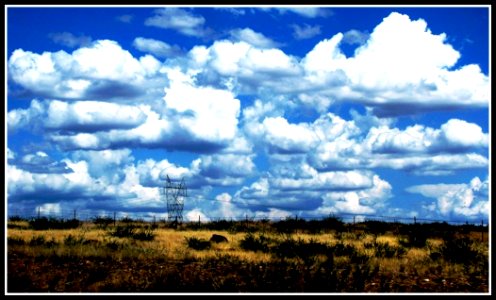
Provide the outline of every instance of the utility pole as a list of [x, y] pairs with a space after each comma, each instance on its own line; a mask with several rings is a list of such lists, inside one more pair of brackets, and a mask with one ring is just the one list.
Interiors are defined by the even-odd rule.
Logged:
[[168, 220], [169, 222], [173, 221], [177, 224], [178, 222], [182, 222], [183, 218], [182, 214], [183, 212], [185, 198], [187, 197], [187, 188], [185, 183], [184, 178], [178, 183], [173, 183], [167, 174], [165, 187], [160, 188], [160, 192], [163, 200], [165, 200], [167, 206]]

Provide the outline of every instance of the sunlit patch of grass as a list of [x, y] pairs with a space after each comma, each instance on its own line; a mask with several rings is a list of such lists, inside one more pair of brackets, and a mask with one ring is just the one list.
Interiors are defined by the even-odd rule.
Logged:
[[9, 220], [7, 226], [10, 229], [19, 229], [24, 230], [29, 228], [29, 222], [25, 220], [21, 220], [13, 221]]
[[322, 244], [326, 244], [330, 245], [337, 242], [337, 240], [334, 233], [321, 233], [317, 234], [301, 233], [297, 233], [290, 236], [295, 239], [300, 239], [306, 242], [314, 241]]
[[440, 238], [429, 238], [426, 243], [428, 248], [431, 249], [438, 249], [444, 244], [444, 240]]
[[378, 243], [386, 243], [390, 245], [391, 246], [399, 246], [399, 242], [397, 237], [396, 236], [388, 235], [377, 236], [376, 241]]
[[427, 249], [423, 248], [409, 248], [404, 255], [406, 258], [413, 262], [418, 261], [416, 262], [421, 261], [429, 258], [429, 253]]
[[379, 268], [381, 272], [400, 273], [402, 259], [396, 258], [374, 258], [372, 259], [371, 260], [371, 264], [379, 266]]

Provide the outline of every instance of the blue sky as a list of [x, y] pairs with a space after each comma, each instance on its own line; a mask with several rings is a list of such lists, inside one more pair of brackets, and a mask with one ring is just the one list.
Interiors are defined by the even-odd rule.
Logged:
[[94, 215], [115, 212], [141, 217], [167, 217], [166, 204], [158, 192], [167, 175], [175, 180], [185, 179], [188, 191], [183, 214], [186, 220], [251, 217], [276, 219], [291, 216], [320, 218], [329, 215], [361, 214], [456, 221], [486, 221], [490, 210], [489, 191], [489, 104], [490, 94], [489, 61], [489, 6], [451, 7], [322, 7], [314, 6], [118, 7], [40, 7], [7, 6], [6, 49], [7, 71], [6, 94], [7, 212], [69, 214], [75, 209]]

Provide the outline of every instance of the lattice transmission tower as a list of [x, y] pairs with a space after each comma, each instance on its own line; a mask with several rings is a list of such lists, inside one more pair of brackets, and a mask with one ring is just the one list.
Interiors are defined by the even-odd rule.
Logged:
[[167, 174], [165, 186], [161, 188], [162, 200], [167, 202], [168, 221], [177, 223], [182, 222], [183, 218], [182, 215], [184, 204], [185, 199], [187, 196], [187, 188], [183, 177], [180, 183], [173, 183]]

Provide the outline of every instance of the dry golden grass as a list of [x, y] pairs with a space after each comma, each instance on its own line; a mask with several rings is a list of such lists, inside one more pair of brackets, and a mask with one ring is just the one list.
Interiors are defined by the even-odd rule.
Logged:
[[93, 228], [95, 229], [88, 230], [84, 228], [73, 229], [53, 230], [45, 230], [19, 229], [12, 229], [8, 228], [7, 233], [8, 237], [23, 239], [24, 241], [28, 242], [34, 237], [43, 236], [47, 240], [53, 240], [58, 243], [63, 242], [65, 238], [71, 235], [74, 237], [82, 237], [88, 240], [92, 240], [103, 241], [106, 236], [106, 230]]
[[391, 273], [396, 274], [400, 272], [400, 267], [402, 262], [401, 259], [395, 258], [375, 258], [371, 259], [370, 264], [373, 266], [379, 266], [380, 271], [384, 273]]
[[380, 236], [377, 236], [376, 241], [378, 243], [388, 244], [391, 246], [395, 247], [399, 246], [399, 243], [398, 238], [399, 237], [388, 234]]
[[[330, 270], [334, 271], [336, 290], [351, 291], [366, 280], [364, 291], [417, 291], [420, 287], [427, 288], [427, 284], [439, 284], [431, 287], [433, 291], [466, 290], [487, 290], [487, 269], [479, 258], [476, 265], [448, 262], [443, 258], [434, 260], [430, 257], [432, 252], [441, 251], [445, 240], [431, 237], [423, 248], [407, 247], [403, 241], [405, 236], [396, 236], [390, 233], [380, 235], [362, 232], [330, 232], [318, 234], [303, 233], [283, 234], [273, 231], [257, 232], [253, 234], [257, 239], [263, 234], [269, 244], [269, 252], [243, 250], [240, 245], [248, 233], [219, 230], [170, 229], [163, 227], [153, 230], [154, 237], [153, 241], [142, 241], [127, 237], [123, 238], [110, 236], [113, 226], [105, 230], [88, 223], [77, 229], [55, 230], [30, 230], [20, 223], [7, 229], [7, 236], [12, 239], [9, 249], [9, 263], [17, 270], [23, 266], [23, 272], [9, 274], [19, 280], [29, 277], [34, 282], [44, 276], [47, 284], [58, 278], [50, 272], [34, 273], [30, 265], [34, 262], [44, 266], [46, 270], [52, 270], [54, 262], [59, 264], [60, 268], [66, 268], [67, 276], [59, 280], [63, 290], [68, 279], [73, 280], [71, 271], [81, 268], [87, 272], [81, 284], [85, 291], [102, 291], [110, 286], [120, 290], [134, 285], [145, 290], [149, 286], [162, 287], [165, 282], [172, 288], [187, 279], [190, 284], [195, 284], [198, 279], [217, 287], [232, 287], [230, 281], [243, 285], [255, 283], [263, 290], [266, 282], [277, 282], [284, 279], [290, 289], [301, 283], [294, 278], [305, 278], [310, 286], [319, 288], [323, 280], [332, 280], [327, 277]], [[188, 246], [188, 239], [194, 238], [208, 241], [213, 234], [221, 234], [229, 240], [224, 243], [210, 243], [210, 248], [203, 250], [194, 250]], [[300, 241], [324, 244], [332, 247], [338, 245], [330, 257], [328, 250], [315, 250], [315, 246], [302, 249]], [[471, 247], [476, 248], [479, 253], [488, 253], [488, 243], [474, 243]], [[105, 280], [92, 280], [104, 273]], [[292, 247], [298, 248], [298, 255], [292, 255]], [[352, 247], [343, 247], [339, 244]], [[53, 245], [50, 241], [58, 243]]]
[[408, 249], [404, 256], [405, 258], [409, 260], [413, 263], [425, 260], [426, 259], [429, 257], [429, 253], [427, 249], [423, 248], [412, 248]]
[[439, 249], [444, 243], [443, 239], [439, 238], [428, 238], [426, 244], [430, 247], [428, 248], [435, 249]]

